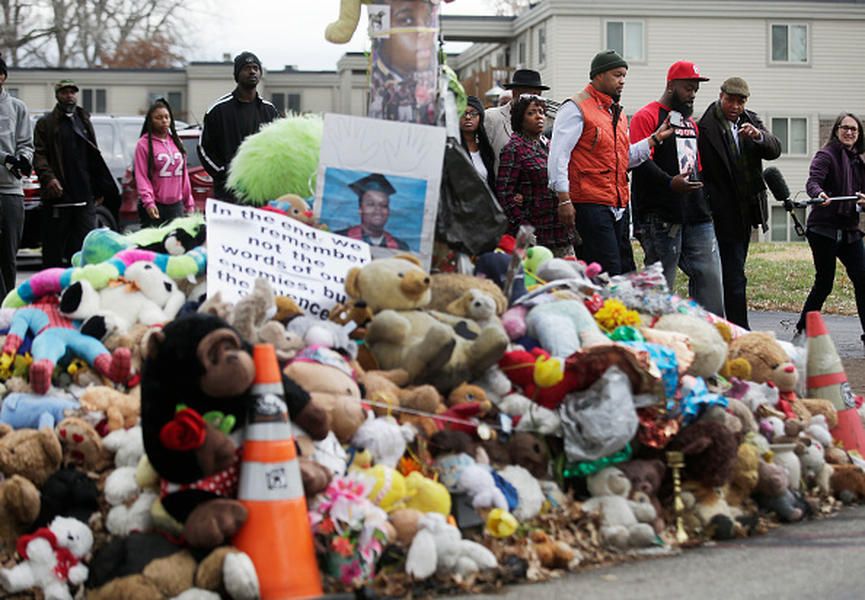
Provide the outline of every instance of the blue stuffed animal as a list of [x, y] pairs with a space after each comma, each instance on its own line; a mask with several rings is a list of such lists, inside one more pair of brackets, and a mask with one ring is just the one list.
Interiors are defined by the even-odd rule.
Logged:
[[50, 396], [27, 393], [11, 393], [4, 399], [0, 408], [0, 423], [5, 423], [16, 429], [28, 428], [39, 429], [46, 427], [53, 429], [57, 424], [67, 416], [67, 411], [79, 410], [79, 402], [60, 396]]

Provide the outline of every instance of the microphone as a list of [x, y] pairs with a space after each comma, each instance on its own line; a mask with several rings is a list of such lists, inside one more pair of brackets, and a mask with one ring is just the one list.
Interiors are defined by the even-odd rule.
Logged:
[[763, 171], [763, 178], [770, 191], [776, 200], [783, 203], [790, 201], [790, 190], [782, 174], [777, 167], [772, 166], [767, 168]]
[[763, 172], [763, 177], [767, 186], [777, 201], [784, 203], [786, 209], [788, 201], [792, 207], [803, 207], [822, 204], [828, 200], [834, 202], [855, 201], [859, 199], [857, 195], [845, 196], [836, 196], [828, 198], [810, 198], [795, 201], [791, 200], [789, 188], [781, 172], [775, 167], [768, 167]]

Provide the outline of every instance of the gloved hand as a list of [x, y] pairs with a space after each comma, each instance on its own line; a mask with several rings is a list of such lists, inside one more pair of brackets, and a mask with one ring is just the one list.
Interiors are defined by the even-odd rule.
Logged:
[[18, 179], [29, 176], [32, 171], [32, 166], [26, 157], [16, 157], [12, 155], [5, 155], [4, 163], [11, 173]]

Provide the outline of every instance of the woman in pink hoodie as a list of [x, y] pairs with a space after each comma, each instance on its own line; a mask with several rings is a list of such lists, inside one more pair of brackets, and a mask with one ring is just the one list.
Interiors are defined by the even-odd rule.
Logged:
[[143, 227], [158, 226], [194, 210], [194, 202], [188, 173], [185, 148], [176, 131], [174, 118], [169, 105], [166, 100], [160, 98], [155, 101], [148, 111], [142, 129], [142, 134], [136, 145], [134, 163], [135, 180], [140, 200], [139, 213]]

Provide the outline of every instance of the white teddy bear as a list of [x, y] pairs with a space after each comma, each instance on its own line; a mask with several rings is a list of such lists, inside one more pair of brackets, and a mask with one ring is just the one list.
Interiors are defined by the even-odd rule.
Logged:
[[653, 545], [657, 539], [652, 524], [657, 514], [651, 504], [627, 500], [631, 489], [631, 483], [622, 471], [614, 467], [609, 467], [587, 477], [587, 487], [593, 498], [582, 504], [584, 510], [590, 512], [600, 512], [602, 519], [601, 536], [604, 542], [619, 549], [627, 549], [637, 547], [647, 547]]
[[419, 528], [408, 551], [406, 562], [406, 573], [420, 580], [428, 578], [437, 571], [443, 574], [455, 574], [463, 576], [485, 569], [495, 568], [498, 564], [494, 555], [485, 547], [478, 543], [462, 539], [459, 529], [447, 523], [443, 515], [436, 513], [427, 513], [419, 520]]
[[123, 276], [98, 292], [85, 280], [75, 282], [62, 293], [60, 303], [60, 310], [67, 318], [84, 320], [80, 330], [101, 340], [114, 331], [129, 331], [134, 324], [139, 323], [150, 326], [166, 323], [175, 317], [187, 299], [176, 283], [151, 262], [139, 261], [127, 267]]
[[56, 517], [48, 527], [37, 530], [34, 534], [22, 536], [18, 541], [18, 552], [25, 561], [10, 569], [0, 569], [0, 584], [8, 592], [18, 592], [34, 587], [41, 588], [46, 600], [71, 600], [72, 596], [67, 584], [79, 585], [85, 582], [88, 576], [88, 568], [80, 561], [90, 552], [93, 542], [93, 536], [88, 526], [74, 518]]
[[474, 463], [464, 467], [460, 474], [457, 486], [459, 490], [468, 494], [472, 501], [473, 508], [477, 509], [492, 508], [500, 508], [504, 510], [508, 510], [508, 503], [502, 491], [498, 488], [488, 467]]
[[384, 417], [378, 418], [370, 411], [367, 419], [357, 430], [351, 440], [352, 445], [359, 449], [369, 450], [372, 455], [375, 464], [396, 468], [400, 459], [406, 451], [407, 443], [413, 441], [416, 435], [416, 429], [410, 425], [400, 425], [391, 417]]

